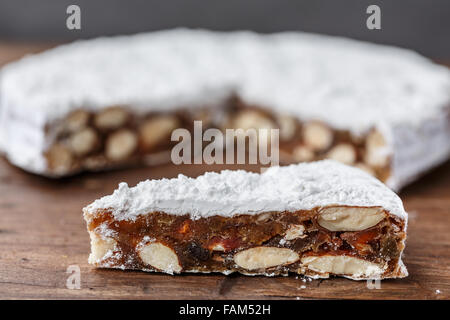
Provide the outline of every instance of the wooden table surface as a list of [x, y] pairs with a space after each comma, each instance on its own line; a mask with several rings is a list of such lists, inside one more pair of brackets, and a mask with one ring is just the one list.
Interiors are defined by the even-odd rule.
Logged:
[[[65, 299], [119, 298], [124, 299], [295, 299], [334, 299], [338, 298], [361, 299], [450, 299], [450, 161], [439, 167], [402, 191], [400, 195], [409, 214], [408, 237], [404, 260], [410, 274], [406, 279], [382, 281], [378, 288], [369, 288], [366, 282], [335, 278], [327, 280], [302, 281], [302, 277], [248, 277], [240, 275], [187, 275], [173, 276], [151, 273], [95, 269], [86, 263], [90, 248], [89, 239], [81, 212], [82, 207], [103, 195], [111, 193], [122, 180], [132, 185], [146, 178], [174, 177], [181, 172], [189, 176], [196, 176], [207, 170], [220, 170], [224, 166], [177, 166], [169, 165], [81, 175], [61, 180], [52, 180], [32, 175], [12, 166], [0, 157], [0, 298], [5, 299], [15, 298], [34, 299], [52, 298]], [[38, 52], [50, 45], [0, 43], [0, 64], [13, 60], [28, 52]], [[80, 267], [81, 289], [69, 289], [66, 285], [69, 265]]]

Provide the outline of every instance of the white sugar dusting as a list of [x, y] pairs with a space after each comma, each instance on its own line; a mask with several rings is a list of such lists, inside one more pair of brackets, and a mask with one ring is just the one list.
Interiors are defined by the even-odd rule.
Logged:
[[[296, 32], [262, 35], [250, 32], [238, 32], [224, 33], [200, 30], [173, 30], [76, 42], [36, 55], [30, 56], [4, 67], [0, 87], [3, 103], [8, 108], [24, 110], [20, 114], [38, 111], [44, 121], [60, 118], [75, 108], [80, 107], [96, 110], [112, 105], [125, 104], [138, 111], [165, 110], [187, 106], [202, 106], [236, 92], [247, 102], [274, 108], [307, 119], [320, 119], [336, 127], [350, 130], [356, 133], [366, 130], [378, 123], [419, 123], [424, 119], [439, 115], [443, 106], [450, 101], [450, 74], [447, 68], [439, 66], [410, 50], [378, 45], [342, 38]], [[38, 117], [29, 121], [39, 121]]]
[[103, 239], [112, 238], [117, 236], [117, 232], [109, 228], [108, 227], [107, 223], [102, 223], [95, 229], [96, 234], [100, 235]]
[[[81, 108], [96, 111], [112, 105], [122, 105], [139, 114], [143, 113], [209, 106], [218, 106], [232, 94], [237, 94], [247, 103], [257, 105], [297, 117], [303, 121], [320, 120], [337, 129], [347, 130], [356, 135], [364, 134], [373, 127], [383, 128], [383, 134], [396, 136], [394, 128], [405, 127], [406, 142], [400, 139], [394, 147], [412, 146], [416, 150], [404, 152], [415, 155], [408, 166], [397, 164], [395, 152], [392, 175], [387, 182], [392, 188], [398, 188], [423, 171], [447, 159], [450, 151], [447, 119], [445, 113], [450, 100], [450, 73], [448, 68], [436, 64], [412, 51], [393, 47], [372, 44], [343, 38], [292, 32], [264, 35], [244, 31], [224, 33], [201, 30], [176, 29], [135, 35], [77, 41], [9, 64], [0, 70], [0, 148], [11, 162], [34, 173], [51, 175], [43, 153], [53, 142], [51, 134], [46, 136], [46, 124], [63, 118], [74, 109]], [[434, 130], [425, 130], [420, 125], [427, 122], [434, 124]], [[432, 137], [422, 138], [424, 133], [429, 132]]]
[[125, 183], [120, 183], [118, 189], [113, 194], [95, 201], [84, 209], [85, 213], [95, 214], [98, 209], [110, 209], [117, 220], [134, 220], [137, 216], [157, 211], [178, 215], [189, 214], [193, 220], [217, 215], [227, 217], [242, 214], [252, 215], [272, 211], [294, 211], [332, 205], [367, 206], [381, 206], [392, 214], [406, 220], [407, 216], [399, 197], [381, 182], [361, 170], [347, 166], [331, 160], [324, 161], [279, 167], [272, 167], [261, 174], [248, 172], [240, 170], [234, 171], [225, 170], [220, 173], [209, 172], [195, 179], [180, 175], [175, 179], [146, 180], [131, 188]]

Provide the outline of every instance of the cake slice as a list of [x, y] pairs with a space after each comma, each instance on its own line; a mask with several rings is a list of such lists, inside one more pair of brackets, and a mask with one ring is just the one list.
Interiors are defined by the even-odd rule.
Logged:
[[113, 194], [97, 200], [83, 209], [91, 242], [91, 253], [88, 262], [98, 267], [155, 271], [173, 274], [184, 272], [220, 272], [226, 274], [237, 272], [248, 275], [286, 275], [291, 272], [317, 278], [325, 278], [334, 275], [355, 279], [401, 278], [408, 275], [400, 257], [405, 246], [407, 215], [398, 196], [378, 180], [359, 169], [347, 166], [331, 160], [316, 162], [270, 168], [261, 174], [242, 171], [209, 172], [195, 179], [180, 175], [175, 179], [147, 180], [130, 189], [126, 183], [121, 183]]

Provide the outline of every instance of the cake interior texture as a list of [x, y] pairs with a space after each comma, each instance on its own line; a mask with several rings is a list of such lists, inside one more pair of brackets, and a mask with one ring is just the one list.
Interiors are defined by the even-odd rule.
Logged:
[[[123, 183], [113, 195], [100, 199], [84, 209], [84, 215], [91, 240], [91, 252], [89, 262], [98, 267], [164, 272], [171, 274], [183, 272], [220, 272], [226, 274], [237, 272], [248, 275], [285, 275], [295, 273], [317, 278], [328, 278], [331, 274], [355, 279], [403, 278], [408, 274], [401, 260], [406, 238], [406, 214], [397, 196], [380, 182], [360, 170], [348, 168], [333, 161], [321, 161], [299, 169], [295, 166], [275, 167], [260, 175], [241, 171], [233, 172], [211, 173], [196, 179], [183, 177], [143, 182], [136, 187], [130, 189]], [[294, 174], [303, 168], [307, 171], [317, 169], [324, 175], [318, 179], [313, 171], [298, 180]], [[352, 180], [341, 190], [329, 190], [330, 186], [346, 178]], [[242, 183], [248, 192], [228, 191]], [[258, 201], [259, 196], [270, 190], [270, 182], [274, 193]], [[167, 193], [169, 185], [180, 193]], [[293, 186], [282, 186], [290, 180]], [[329, 172], [329, 183], [324, 180]], [[223, 199], [215, 201], [222, 194]], [[253, 191], [247, 189], [253, 185]], [[358, 181], [361, 187], [353, 182]], [[248, 178], [253, 181], [243, 181]]]
[[[403, 277], [405, 271], [398, 267], [405, 237], [403, 222], [389, 217], [381, 208], [332, 207], [291, 213], [281, 212], [267, 212], [255, 216], [241, 215], [231, 218], [225, 218], [220, 216], [191, 220], [189, 216], [175, 216], [157, 212], [150, 212], [135, 221], [115, 221], [107, 211], [92, 219], [88, 227], [91, 231], [92, 251], [90, 262], [100, 267], [108, 267], [172, 273], [187, 272], [221, 272], [226, 274], [236, 272], [252, 275], [286, 275], [290, 272], [316, 277], [327, 277], [331, 274], [354, 278]], [[348, 209], [359, 215], [379, 213], [381, 221], [363, 230], [355, 231], [331, 231], [321, 225], [320, 212], [346, 212]], [[105, 239], [95, 233], [96, 228], [107, 228], [112, 236]]]
[[171, 149], [179, 141], [171, 141], [171, 135], [174, 129], [183, 128], [189, 130], [193, 137], [194, 121], [202, 121], [202, 129], [219, 128], [225, 134], [225, 129], [279, 129], [279, 156], [282, 164], [315, 161], [325, 159], [333, 159], [349, 165], [354, 165], [368, 172], [383, 181], [387, 181], [390, 175], [391, 155], [386, 151], [387, 143], [382, 134], [374, 129], [362, 136], [353, 136], [349, 130], [338, 130], [321, 121], [307, 121], [258, 106], [248, 105], [236, 97], [229, 97], [219, 107], [196, 110], [185, 109], [170, 113], [159, 113], [151, 112], [145, 115], [133, 113], [125, 107], [115, 107], [107, 108], [96, 114], [83, 110], [74, 111], [61, 123], [56, 125], [54, 142], [45, 153], [49, 166], [49, 172], [55, 175], [65, 175], [87, 170], [102, 170], [139, 164], [169, 162]]

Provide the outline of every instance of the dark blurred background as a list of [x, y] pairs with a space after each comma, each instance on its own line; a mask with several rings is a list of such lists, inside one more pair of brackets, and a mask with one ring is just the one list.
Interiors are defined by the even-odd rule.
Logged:
[[[0, 40], [41, 41], [67, 41], [80, 38], [87, 38], [103, 35], [126, 34], [177, 27], [206, 28], [216, 30], [226, 30], [249, 29], [264, 33], [288, 30], [300, 30], [335, 35], [340, 35], [380, 43], [392, 44], [413, 49], [433, 58], [442, 59], [450, 59], [450, 0], [389, 0], [385, 1], [367, 0], [229, 0], [122, 0], [0, 0]], [[80, 5], [82, 30], [67, 30], [66, 25], [66, 8], [71, 4]], [[381, 30], [368, 30], [366, 26], [367, 8], [371, 3], [381, 7]]]

